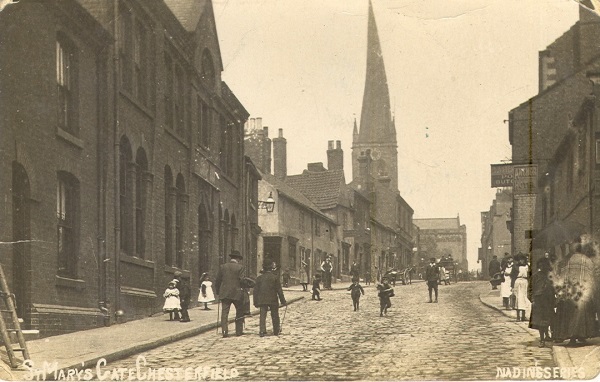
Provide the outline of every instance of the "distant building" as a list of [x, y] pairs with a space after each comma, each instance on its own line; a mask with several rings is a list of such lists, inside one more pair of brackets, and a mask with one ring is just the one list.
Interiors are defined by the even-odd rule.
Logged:
[[464, 272], [468, 271], [466, 226], [460, 223], [460, 216], [454, 218], [442, 218], [414, 219], [414, 224], [419, 227], [419, 253], [426, 263], [432, 257], [439, 259], [443, 256], [447, 257], [451, 255], [453, 259], [457, 264], [458, 268]]
[[481, 273], [486, 277], [494, 276], [488, 274], [488, 265], [494, 255], [499, 261], [503, 258], [505, 253], [512, 254], [511, 244], [512, 245], [510, 226], [506, 224], [511, 221], [512, 195], [511, 189], [498, 189], [494, 200], [489, 210], [481, 213], [482, 234], [481, 235], [481, 251], [478, 260], [481, 264]]

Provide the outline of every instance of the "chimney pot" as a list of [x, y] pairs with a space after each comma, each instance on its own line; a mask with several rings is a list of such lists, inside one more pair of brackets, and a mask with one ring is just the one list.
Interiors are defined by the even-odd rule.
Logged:
[[283, 130], [284, 129], [280, 128], [278, 130], [278, 136], [279, 138], [283, 138]]
[[264, 137], [267, 138], [268, 138], [268, 128], [266, 125], [263, 129]]
[[334, 142], [335, 141], [331, 140], [329, 141], [328, 142], [328, 150], [333, 150], [334, 148]]
[[336, 142], [336, 147], [337, 149], [341, 149], [341, 142], [342, 141], [338, 140]]
[[256, 120], [256, 129], [260, 130], [261, 128], [262, 130], [262, 117], [257, 117]]

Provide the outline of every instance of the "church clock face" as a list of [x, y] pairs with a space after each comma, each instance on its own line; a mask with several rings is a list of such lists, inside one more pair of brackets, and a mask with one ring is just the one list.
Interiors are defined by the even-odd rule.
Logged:
[[379, 150], [375, 149], [374, 148], [371, 152], [371, 159], [374, 161], [379, 160], [381, 157], [381, 152]]

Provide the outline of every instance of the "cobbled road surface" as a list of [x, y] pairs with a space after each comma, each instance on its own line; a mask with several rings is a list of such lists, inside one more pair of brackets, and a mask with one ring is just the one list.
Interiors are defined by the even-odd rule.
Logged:
[[[213, 331], [145, 352], [147, 368], [211, 366], [237, 370], [239, 380], [495, 380], [497, 372], [496, 367], [555, 367], [550, 348], [538, 348], [535, 332], [482, 304], [478, 297], [481, 291], [489, 287], [480, 282], [467, 282], [440, 287], [440, 303], [427, 303], [427, 286], [421, 282], [406, 286], [396, 285], [391, 308], [386, 317], [379, 317], [377, 293], [373, 286], [366, 287], [359, 311], [354, 313], [349, 293], [344, 290], [322, 291], [323, 301], [311, 301], [309, 292], [293, 291], [286, 292], [287, 298], [304, 295], [305, 299], [288, 306], [281, 336], [271, 335], [270, 316], [267, 316], [269, 335], [262, 338], [258, 336], [258, 316], [247, 319], [245, 334], [239, 337], [230, 335], [235, 332], [231, 324], [229, 338], [225, 338]], [[134, 368], [137, 355], [110, 364], [110, 367]]]

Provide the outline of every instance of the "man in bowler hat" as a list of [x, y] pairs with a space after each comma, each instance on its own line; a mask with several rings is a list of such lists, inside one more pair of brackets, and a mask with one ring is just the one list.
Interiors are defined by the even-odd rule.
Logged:
[[257, 277], [253, 292], [253, 296], [254, 306], [260, 309], [259, 324], [259, 334], [262, 338], [266, 333], [266, 319], [267, 311], [270, 310], [271, 314], [274, 335], [280, 335], [279, 301], [283, 307], [287, 304], [284, 296], [279, 278], [276, 273], [277, 269], [272, 266], [264, 265], [262, 274]]
[[[190, 322], [188, 311], [191, 295], [191, 289], [189, 284], [186, 279], [182, 278], [182, 274], [180, 271], [176, 271], [174, 274], [175, 279], [178, 281], [176, 285], [179, 290], [179, 294], [181, 310], [181, 317], [180, 322]], [[175, 318], [177, 318], [177, 314]]]
[[236, 313], [235, 327], [237, 336], [243, 335], [243, 321], [244, 317], [243, 304], [243, 291], [241, 285], [242, 276], [244, 269], [240, 263], [242, 257], [238, 250], [234, 250], [230, 255], [230, 262], [224, 264], [220, 266], [215, 282], [215, 290], [222, 304], [222, 310], [221, 325], [224, 338], [228, 337], [228, 318], [231, 304], [235, 305]]
[[[435, 302], [436, 304], [438, 301], [438, 288], [439, 268], [435, 261], [435, 258], [430, 258], [430, 263], [426, 266], [425, 273], [425, 278], [427, 282], [429, 295], [429, 303]], [[435, 301], [432, 301], [432, 291], [435, 291]]]

